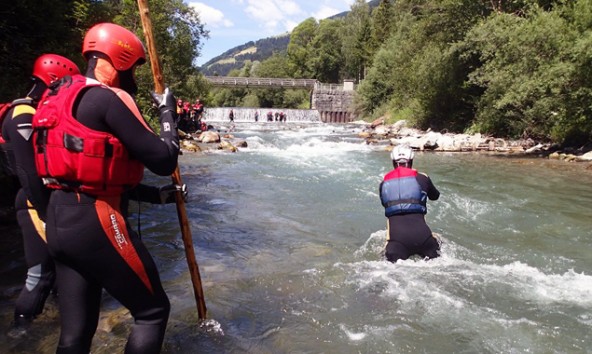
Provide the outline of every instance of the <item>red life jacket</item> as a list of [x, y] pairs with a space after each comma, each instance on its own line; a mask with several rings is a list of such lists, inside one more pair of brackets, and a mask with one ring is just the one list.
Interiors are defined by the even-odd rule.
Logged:
[[95, 86], [102, 86], [110, 89], [117, 93], [117, 89], [111, 88], [81, 75], [75, 75], [69, 80], [62, 83], [57, 89], [48, 91], [40, 103], [33, 119], [35, 150], [35, 160], [38, 173], [50, 188], [59, 189], [68, 189], [95, 195], [117, 195], [135, 186], [142, 180], [144, 168], [142, 163], [131, 158], [127, 150], [118, 138], [109, 133], [93, 130], [76, 120], [72, 114], [75, 102], [82, 90]]

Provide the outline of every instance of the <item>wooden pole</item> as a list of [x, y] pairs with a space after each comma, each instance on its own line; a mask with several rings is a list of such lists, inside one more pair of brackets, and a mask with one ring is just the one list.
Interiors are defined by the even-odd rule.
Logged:
[[[177, 212], [183, 240], [187, 262], [192, 281], [199, 319], [204, 321], [207, 312], [198, 265], [195, 256], [191, 233], [182, 192], [178, 191], [176, 194], [176, 200]], [[138, 0], [138, 5], [150, 59], [155, 86], [155, 93], [163, 93], [165, 89], [164, 82], [152, 31], [152, 27], [147, 0]], [[178, 164], [172, 176], [173, 184], [182, 185], [180, 172]]]

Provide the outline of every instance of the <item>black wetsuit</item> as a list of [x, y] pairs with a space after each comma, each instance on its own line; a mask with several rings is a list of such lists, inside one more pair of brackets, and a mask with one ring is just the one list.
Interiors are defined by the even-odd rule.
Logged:
[[[432, 236], [432, 232], [427, 224], [423, 213], [402, 213], [404, 214], [395, 215], [388, 217], [388, 226], [387, 243], [385, 249], [385, 255], [388, 261], [395, 262], [400, 259], [404, 260], [415, 254], [429, 258], [435, 258], [439, 256], [440, 245], [437, 239]], [[430, 200], [438, 200], [440, 193], [427, 175], [418, 173], [415, 177], [422, 191], [425, 192]], [[384, 181], [380, 184], [379, 188], [381, 192], [384, 185]]]
[[[97, 327], [102, 288], [128, 309], [134, 318], [134, 323], [125, 349], [125, 353], [158, 353], [161, 349], [170, 309], [170, 303], [160, 281], [158, 271], [152, 257], [127, 219], [127, 193], [113, 197], [100, 197], [68, 190], [55, 190], [51, 195], [48, 208], [47, 238], [50, 251], [56, 263], [61, 325], [61, 334], [57, 353], [89, 353], [92, 339]], [[125, 103], [111, 90], [103, 87], [92, 87], [81, 94], [75, 105], [74, 115], [79, 122], [95, 130], [109, 132], [119, 138], [131, 155], [141, 162], [150, 170], [159, 175], [170, 175], [176, 167], [179, 147], [174, 113], [169, 111], [162, 116], [160, 137], [144, 126]]]
[[26, 281], [16, 301], [15, 308], [15, 324], [19, 325], [27, 323], [42, 312], [46, 300], [54, 285], [55, 279], [55, 268], [54, 263], [49, 254], [45, 239], [45, 228], [46, 210], [50, 192], [43, 184], [42, 180], [38, 177], [33, 157], [34, 150], [31, 137], [32, 133], [32, 118], [35, 111], [32, 100], [28, 99], [22, 99], [29, 104], [16, 104], [7, 112], [2, 125], [2, 135], [6, 142], [2, 147], [8, 157], [8, 166], [7, 170], [18, 176], [21, 188], [17, 193], [15, 203], [16, 215], [23, 237], [24, 252], [26, 264], [28, 268]]

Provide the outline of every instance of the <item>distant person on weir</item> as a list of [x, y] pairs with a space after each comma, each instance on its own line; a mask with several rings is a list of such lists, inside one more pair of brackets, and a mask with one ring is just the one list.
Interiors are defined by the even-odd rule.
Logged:
[[428, 259], [439, 257], [440, 244], [439, 240], [435, 238], [425, 220], [425, 215], [427, 211], [427, 199], [437, 200], [440, 194], [428, 176], [412, 168], [414, 153], [410, 146], [400, 145], [394, 148], [391, 154], [391, 158], [394, 169], [385, 175], [379, 187], [380, 198], [387, 218], [387, 243], [385, 249], [385, 255], [387, 260], [393, 263], [400, 259], [405, 260], [414, 255], [419, 255]]

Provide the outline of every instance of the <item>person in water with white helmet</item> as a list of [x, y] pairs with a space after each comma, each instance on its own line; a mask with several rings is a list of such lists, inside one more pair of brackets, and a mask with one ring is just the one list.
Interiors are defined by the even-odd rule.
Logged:
[[380, 185], [379, 190], [382, 205], [385, 207], [385, 215], [387, 219], [387, 243], [385, 249], [385, 255], [388, 261], [395, 262], [400, 259], [404, 260], [413, 255], [418, 255], [429, 259], [439, 257], [440, 243], [433, 235], [425, 220], [425, 215], [427, 211], [427, 199], [438, 200], [440, 193], [428, 176], [412, 168], [414, 153], [410, 146], [400, 145], [394, 148], [391, 154], [391, 158], [394, 169], [385, 175]]

